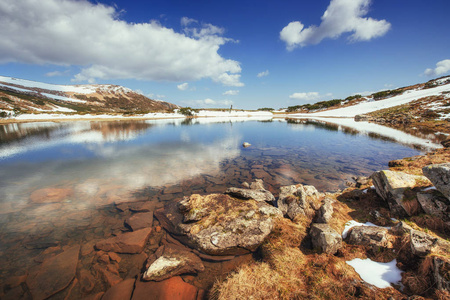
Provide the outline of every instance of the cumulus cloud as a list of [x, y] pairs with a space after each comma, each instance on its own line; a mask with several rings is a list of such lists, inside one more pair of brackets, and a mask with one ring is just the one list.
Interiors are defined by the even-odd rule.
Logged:
[[446, 59], [441, 61], [440, 61], [436, 64], [436, 68], [433, 69], [429, 68], [425, 70], [424, 74], [428, 76], [438, 76], [446, 74], [450, 72], [450, 59]]
[[302, 92], [298, 93], [294, 93], [288, 97], [291, 99], [303, 101], [312, 101], [320, 99], [320, 96], [318, 92], [311, 92], [303, 93], [305, 92]]
[[261, 72], [257, 74], [258, 79], [259, 78], [264, 77], [269, 75], [269, 71], [267, 70], [262, 72]]
[[54, 71], [46, 73], [45, 76], [48, 77], [64, 76], [68, 74], [69, 72], [69, 70], [67, 70], [63, 72], [59, 71]]
[[390, 29], [391, 24], [385, 20], [377, 20], [369, 17], [363, 17], [369, 13], [369, 6], [372, 0], [331, 0], [330, 4], [321, 18], [322, 23], [318, 26], [312, 25], [306, 28], [302, 23], [298, 21], [290, 22], [280, 33], [280, 39], [286, 42], [287, 50], [292, 50], [297, 47], [303, 47], [307, 45], [312, 45], [320, 43], [324, 38], [331, 38], [335, 39], [345, 33], [352, 33], [349, 37], [349, 41], [367, 41], [377, 37], [383, 36]]
[[183, 83], [178, 85], [177, 84], [177, 88], [182, 91], [184, 91], [188, 89], [189, 88], [189, 84], [187, 83]]
[[175, 32], [173, 29], [164, 27], [156, 21], [145, 23], [129, 23], [120, 19], [121, 12], [114, 7], [101, 4], [94, 4], [87, 1], [63, 0], [48, 0], [44, 1], [26, 0], [1, 0], [0, 8], [0, 63], [16, 62], [34, 64], [72, 65], [81, 67], [81, 71], [75, 75], [74, 80], [93, 82], [97, 79], [129, 79], [179, 81], [192, 81], [209, 78], [216, 82], [230, 86], [241, 86], [240, 77], [241, 68], [239, 62], [222, 57], [218, 52], [219, 47], [232, 40], [222, 36], [225, 30], [210, 24], [199, 24], [192, 19], [183, 18], [181, 22], [185, 27], [182, 33]]
[[228, 107], [233, 104], [233, 101], [229, 100], [215, 100], [208, 98], [201, 100], [190, 100], [184, 101], [182, 102], [190, 106], [202, 108], [209, 107]]
[[234, 96], [239, 94], [239, 90], [229, 90], [225, 92], [224, 91], [223, 95], [230, 95]]

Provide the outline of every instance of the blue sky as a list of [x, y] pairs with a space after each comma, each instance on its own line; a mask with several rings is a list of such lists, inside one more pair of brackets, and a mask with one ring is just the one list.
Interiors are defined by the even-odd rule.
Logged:
[[105, 0], [91, 1], [59, 0], [1, 0], [0, 8], [0, 75], [59, 84], [105, 83], [122, 85], [139, 91], [148, 96], [185, 106], [200, 107], [230, 107], [252, 109], [264, 107], [278, 108], [336, 98], [343, 98], [356, 93], [366, 93], [418, 83], [450, 73], [450, 37], [448, 21], [449, 0], [375, 0], [245, 1], [141, 1]]

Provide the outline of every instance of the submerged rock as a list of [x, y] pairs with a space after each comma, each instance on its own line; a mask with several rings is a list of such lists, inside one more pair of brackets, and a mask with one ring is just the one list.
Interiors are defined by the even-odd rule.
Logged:
[[218, 194], [205, 195], [207, 196], [195, 195], [185, 198], [179, 203], [173, 203], [168, 205], [163, 209], [155, 211], [155, 215], [164, 227], [183, 243], [204, 253], [214, 255], [234, 255], [247, 253], [256, 250], [273, 229], [274, 218], [282, 217], [281, 212], [276, 208], [264, 202], [259, 202], [252, 199], [248, 200], [237, 199], [228, 195]]
[[444, 196], [450, 199], [450, 163], [445, 163], [441, 164], [435, 164], [426, 166], [422, 168], [423, 173]]
[[148, 228], [152, 226], [153, 220], [153, 212], [146, 212], [142, 213], [137, 213], [125, 220], [125, 224], [134, 231], [145, 228]]
[[188, 273], [196, 273], [204, 271], [204, 267], [202, 262], [200, 258], [191, 252], [187, 251], [183, 251], [178, 249], [166, 246], [162, 255], [157, 258], [148, 268], [146, 272], [143, 275], [142, 279], [148, 281], [152, 280], [156, 281], [160, 281], [174, 276], [183, 274]]
[[342, 238], [340, 234], [333, 229], [327, 224], [318, 224], [316, 223], [311, 226], [310, 234], [312, 242], [314, 248], [318, 248], [323, 252], [329, 254], [335, 254], [342, 246]]
[[[420, 206], [417, 201], [415, 194], [410, 190], [415, 187], [429, 185], [430, 183], [428, 179], [424, 176], [412, 175], [401, 172], [397, 172], [386, 170], [382, 170], [373, 173], [371, 177], [373, 181], [377, 194], [383, 198], [388, 204], [391, 211], [401, 217], [410, 216], [416, 213], [420, 210]], [[406, 195], [407, 192], [411, 194]]]
[[95, 244], [95, 248], [99, 250], [115, 252], [120, 253], [130, 253], [130, 254], [142, 252], [151, 232], [152, 228], [146, 228], [135, 231], [126, 233], [104, 240], [100, 241]]
[[75, 276], [78, 262], [78, 258], [80, 250], [80, 246], [78, 245], [72, 247], [57, 255], [43, 262], [42, 264], [31, 270], [26, 280], [26, 283], [34, 299], [40, 300], [41, 299], [45, 299], [63, 290], [68, 286]]
[[72, 189], [54, 188], [45, 188], [34, 191], [30, 196], [30, 201], [34, 203], [50, 203], [61, 202], [73, 194], [73, 190]]
[[280, 188], [280, 193], [277, 205], [283, 214], [288, 216], [293, 221], [297, 215], [305, 215], [311, 218], [314, 216], [316, 210], [320, 209], [321, 203], [321, 199], [323, 196], [323, 194], [319, 193], [314, 186], [308, 185], [296, 184], [298, 185], [285, 186]]
[[186, 300], [196, 300], [199, 290], [194, 286], [188, 283], [184, 282], [182, 278], [178, 276], [176, 276], [165, 280], [157, 282], [154, 281], [144, 282], [137, 280], [135, 288], [133, 293], [132, 300], [158, 300], [163, 299], [167, 300], [171, 299]]

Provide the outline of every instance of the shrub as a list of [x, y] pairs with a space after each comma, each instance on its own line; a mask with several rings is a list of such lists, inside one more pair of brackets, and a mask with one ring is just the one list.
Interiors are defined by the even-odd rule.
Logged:
[[400, 90], [384, 90], [386, 91], [382, 91], [375, 93], [372, 94], [373, 98], [376, 100], [384, 99], [385, 98], [394, 96], [402, 93], [404, 91]]
[[178, 111], [179, 113], [184, 115], [187, 116], [193, 116], [194, 112], [196, 112], [196, 110], [189, 107], [183, 107], [185, 108], [180, 108]]
[[350, 96], [344, 99], [347, 101], [350, 101], [356, 99], [362, 98], [362, 95], [358, 94], [352, 96]]
[[259, 108], [256, 110], [261, 111], [272, 111], [275, 109], [271, 108]]
[[4, 111], [1, 111], [0, 114], [0, 118], [4, 118], [8, 117], [8, 113]]

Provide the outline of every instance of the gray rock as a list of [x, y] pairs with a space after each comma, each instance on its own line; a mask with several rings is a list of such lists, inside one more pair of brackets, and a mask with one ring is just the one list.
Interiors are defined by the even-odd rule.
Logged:
[[313, 247], [319, 249], [323, 252], [329, 254], [335, 254], [342, 246], [342, 238], [340, 234], [333, 229], [327, 224], [318, 224], [316, 223], [311, 225], [310, 234], [312, 241]]
[[333, 212], [333, 208], [332, 204], [334, 201], [333, 199], [329, 198], [325, 198], [324, 201], [323, 205], [320, 208], [318, 212], [316, 223], [328, 223], [330, 219], [331, 220]]
[[433, 249], [433, 248], [437, 243], [438, 239], [431, 236], [423, 232], [415, 230], [411, 230], [410, 232], [411, 248], [412, 253], [417, 256], [423, 257], [429, 254]]
[[264, 185], [263, 180], [259, 179], [256, 179], [255, 181], [251, 183], [250, 188], [254, 190], [265, 190], [265, 189]]
[[411, 226], [407, 225], [405, 222], [401, 221], [399, 222], [389, 230], [391, 233], [397, 235], [410, 234], [412, 230], [413, 230]]
[[191, 252], [165, 246], [164, 253], [160, 256], [151, 264], [143, 275], [141, 279], [148, 281], [152, 280], [156, 281], [160, 281], [178, 275], [189, 273], [194, 273], [203, 272], [205, 269], [203, 264], [200, 258]]
[[239, 188], [231, 187], [233, 188], [228, 188], [225, 193], [231, 195], [231, 196], [243, 199], [252, 199], [258, 201], [263, 201], [270, 202], [275, 201], [275, 196], [274, 198], [273, 194], [266, 190], [262, 189], [249, 189]]
[[[282, 217], [282, 213], [276, 208], [264, 202], [252, 200], [244, 200], [221, 194], [212, 194], [207, 196], [195, 195], [183, 199], [184, 205], [170, 204], [163, 209], [155, 211], [155, 216], [164, 228], [173, 234], [179, 241], [188, 246], [210, 255], [236, 255], [255, 251], [273, 229], [274, 219]], [[198, 213], [196, 218], [186, 218], [190, 221], [183, 221], [186, 215], [193, 215], [192, 211], [209, 212], [206, 214]]]
[[321, 199], [324, 195], [316, 190], [315, 186], [298, 184], [298, 185], [285, 186], [280, 188], [280, 193], [277, 205], [283, 214], [288, 216], [293, 221], [297, 215], [305, 215], [312, 218], [321, 205]]
[[411, 216], [414, 212], [413, 210], [416, 206], [411, 203], [406, 203], [410, 201], [417, 201], [415, 197], [410, 198], [405, 196], [405, 192], [417, 186], [427, 185], [429, 181], [426, 177], [417, 175], [412, 175], [401, 172], [397, 172], [385, 170], [375, 172], [371, 175], [377, 194], [383, 198], [388, 204], [391, 211], [401, 217]]
[[372, 249], [376, 249], [380, 247], [383, 248], [388, 248], [388, 229], [382, 227], [370, 226], [354, 226], [351, 230], [348, 236], [348, 243], [355, 245], [361, 245], [371, 247]]
[[448, 211], [449, 206], [445, 203], [447, 199], [441, 196], [437, 195], [433, 193], [418, 193], [417, 198], [422, 208], [426, 213], [440, 218], [444, 220], [449, 220]]
[[426, 166], [422, 168], [424, 174], [441, 193], [448, 199], [450, 199], [450, 163], [444, 163], [442, 164], [435, 164]]
[[433, 268], [433, 279], [437, 287], [437, 289], [442, 290], [450, 291], [450, 281], [449, 274], [450, 266], [450, 262], [447, 258], [434, 256], [432, 259], [433, 259], [432, 270]]

